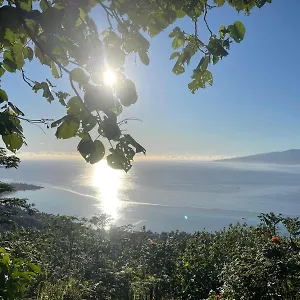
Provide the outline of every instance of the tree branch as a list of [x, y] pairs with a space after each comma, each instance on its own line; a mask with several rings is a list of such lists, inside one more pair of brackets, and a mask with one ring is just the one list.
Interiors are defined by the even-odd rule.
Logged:
[[22, 10], [18, 0], [15, 0], [15, 4], [18, 11], [19, 17], [20, 20], [25, 30], [31, 39], [34, 43], [40, 50], [43, 53], [47, 54], [47, 56], [63, 70], [67, 73], [70, 74], [70, 73], [71, 72], [58, 62], [57, 62], [55, 58], [44, 49], [31, 32], [29, 27], [27, 26], [26, 22], [22, 16], [21, 11]]
[[213, 33], [209, 26], [206, 17], [207, 19], [208, 7], [206, 2], [205, 7], [204, 21], [205, 23], [207, 28], [210, 33], [211, 37], [213, 34]]

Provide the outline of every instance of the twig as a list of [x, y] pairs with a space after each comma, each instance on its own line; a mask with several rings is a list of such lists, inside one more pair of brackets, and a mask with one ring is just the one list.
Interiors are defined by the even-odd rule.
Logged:
[[204, 21], [205, 23], [207, 28], [210, 33], [211, 37], [213, 34], [213, 33], [209, 26], [206, 18], [207, 17], [208, 9], [207, 4], [206, 2], [205, 7]]
[[26, 76], [24, 71], [23, 68], [21, 70], [23, 79], [32, 89], [33, 87], [33, 85], [28, 81], [32, 81], [30, 82], [34, 83], [34, 81], [30, 79]]
[[28, 34], [31, 39], [40, 50], [43, 53], [47, 54], [47, 56], [63, 70], [67, 73], [70, 74], [71, 72], [58, 62], [56, 60], [51, 54], [47, 53], [47, 52], [36, 39], [32, 33], [31, 33], [29, 28], [26, 23], [26, 22], [23, 18], [21, 12], [21, 8], [19, 3], [18, 0], [15, 0], [15, 4], [18, 11], [19, 17], [20, 20], [25, 30]]

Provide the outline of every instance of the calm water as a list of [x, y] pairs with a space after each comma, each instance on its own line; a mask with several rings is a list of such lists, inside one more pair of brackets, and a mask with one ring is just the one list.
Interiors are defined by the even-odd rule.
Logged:
[[105, 213], [111, 216], [117, 225], [134, 224], [138, 230], [145, 224], [147, 228], [157, 231], [179, 229], [189, 231], [200, 230], [204, 228], [211, 230], [219, 229], [237, 221], [253, 224], [257, 222], [257, 216], [262, 212], [273, 212], [296, 216], [300, 216], [300, 166], [270, 166], [205, 162], [136, 162], [132, 170], [127, 174], [108, 168], [104, 162], [94, 166], [87, 164], [80, 160], [28, 160], [23, 162], [18, 170], [0, 170], [0, 179], [9, 182], [22, 182], [43, 185], [44, 189], [37, 191], [16, 192], [15, 196], [28, 198], [40, 210], [55, 214], [64, 214], [88, 217], [98, 213]]

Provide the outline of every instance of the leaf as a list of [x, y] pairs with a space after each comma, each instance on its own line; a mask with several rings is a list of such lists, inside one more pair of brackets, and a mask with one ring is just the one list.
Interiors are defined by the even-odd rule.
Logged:
[[214, 65], [219, 61], [219, 57], [215, 56], [213, 56], [213, 63]]
[[90, 155], [89, 160], [90, 163], [93, 164], [94, 164], [98, 162], [104, 157], [105, 153], [105, 148], [102, 142], [98, 140], [95, 140], [93, 144], [93, 150]]
[[122, 84], [119, 84], [116, 90], [116, 94], [118, 98], [123, 106], [129, 106], [137, 102], [138, 97], [134, 83], [130, 80], [126, 79]]
[[210, 53], [211, 54], [215, 56], [222, 57], [224, 57], [228, 55], [229, 54], [224, 48], [222, 44], [223, 42], [222, 40], [215, 38], [217, 37], [212, 37], [211, 39], [210, 37], [209, 45], [208, 43], [207, 48]]
[[2, 63], [3, 67], [9, 72], [12, 73], [16, 72], [17, 68], [17, 67], [16, 63], [12, 61], [9, 59], [5, 58]]
[[43, 90], [43, 97], [46, 98], [49, 103], [51, 103], [54, 99], [54, 98], [52, 94], [49, 86], [47, 82], [43, 82], [39, 83], [37, 82], [32, 88], [35, 93], [41, 89]]
[[98, 162], [104, 157], [105, 153], [105, 148], [102, 142], [98, 140], [96, 140], [93, 142], [89, 134], [86, 135], [86, 136], [82, 138], [82, 139], [78, 145], [77, 149], [86, 161], [92, 164], [94, 164]]
[[74, 97], [73, 97], [68, 101], [67, 108], [68, 108], [67, 113], [69, 115], [75, 115], [75, 116], [80, 114], [82, 107], [83, 109], [83, 104], [80, 98], [76, 96]]
[[174, 50], [183, 46], [185, 42], [184, 37], [180, 35], [181, 36], [176, 36], [173, 41], [172, 43], [172, 47]]
[[200, 88], [204, 88], [206, 87], [206, 83], [209, 83], [211, 86], [213, 83], [213, 79], [212, 75], [210, 71], [206, 70], [203, 71], [199, 69], [195, 69], [192, 78], [193, 78], [192, 82], [189, 83], [188, 86], [191, 92], [194, 93]]
[[149, 65], [150, 61], [149, 57], [147, 53], [148, 52], [140, 51], [138, 53], [141, 61], [142, 61], [143, 64], [148, 65]]
[[55, 78], [60, 78], [60, 77], [55, 64], [56, 63], [52, 62], [51, 65], [52, 74], [54, 77]]
[[58, 126], [62, 123], [63, 119], [63, 118], [60, 119], [51, 123], [51, 128], [57, 127]]
[[32, 8], [32, 0], [21, 0], [20, 2], [19, 0], [21, 8], [27, 11], [30, 11]]
[[35, 265], [35, 264], [30, 263], [28, 264], [29, 266], [34, 272], [39, 273], [41, 272], [41, 268], [40, 267]]
[[23, 52], [24, 58], [30, 60], [28, 61], [32, 61], [34, 54], [33, 49], [27, 46], [23, 49]]
[[58, 97], [60, 103], [64, 106], [66, 106], [66, 105], [65, 101], [68, 96], [71, 96], [67, 93], [63, 92], [59, 91], [60, 92], [55, 92], [56, 97]]
[[13, 110], [16, 115], [18, 115], [25, 116], [25, 114], [16, 106], [10, 102], [8, 102], [9, 107]]
[[203, 57], [202, 58], [198, 66], [199, 69], [200, 67], [202, 71], [206, 70], [210, 61], [210, 59], [209, 55], [207, 55]]
[[1, 78], [4, 74], [5, 73], [5, 69], [3, 69], [1, 63], [0, 64], [0, 76]]
[[262, 8], [267, 2], [267, 0], [255, 0], [255, 3], [258, 8]]
[[119, 127], [116, 121], [106, 117], [99, 128], [98, 132], [109, 140], [112, 140], [117, 141], [119, 138], [121, 134], [120, 128]]
[[62, 122], [60, 126], [57, 129], [56, 134], [55, 134], [57, 138], [62, 139], [68, 139], [75, 136], [80, 126], [80, 124], [79, 120], [73, 117], [67, 116], [69, 117], [64, 117]]
[[10, 133], [12, 134], [7, 135], [3, 135], [2, 137], [3, 141], [8, 149], [13, 152], [20, 149], [21, 148], [23, 144], [23, 140], [19, 133], [18, 134], [14, 132]]
[[228, 26], [228, 29], [230, 33], [230, 36], [238, 43], [240, 43], [244, 38], [246, 29], [242, 22], [238, 21], [237, 21], [232, 25]]
[[180, 56], [180, 52], [175, 52], [171, 54], [170, 59], [171, 60], [175, 58]]
[[87, 76], [81, 68], [76, 68], [71, 71], [71, 77], [73, 81], [83, 84], [88, 82], [88, 78]]
[[125, 60], [125, 53], [120, 48], [112, 46], [110, 46], [107, 48], [106, 55], [107, 65], [113, 68], [117, 68], [121, 67], [124, 64]]
[[214, 3], [219, 7], [223, 6], [225, 2], [225, 0], [214, 0]]
[[117, 153], [113, 153], [107, 156], [107, 162], [110, 167], [114, 169], [125, 170], [123, 171], [128, 172], [132, 166], [129, 160], [127, 160], [124, 156], [120, 155]]
[[50, 5], [48, 1], [46, 0], [41, 0], [40, 3], [40, 7], [42, 11], [43, 11], [47, 10]]
[[3, 103], [4, 101], [8, 101], [8, 97], [5, 91], [1, 89], [0, 90], [0, 103]]

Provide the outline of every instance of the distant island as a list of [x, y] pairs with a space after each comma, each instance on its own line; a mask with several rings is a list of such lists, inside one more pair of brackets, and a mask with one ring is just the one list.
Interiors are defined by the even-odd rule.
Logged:
[[273, 152], [254, 155], [249, 156], [239, 157], [227, 159], [217, 160], [219, 162], [232, 162], [253, 163], [275, 164], [290, 165], [300, 165], [300, 149], [290, 149], [292, 150], [288, 150], [279, 152]]

